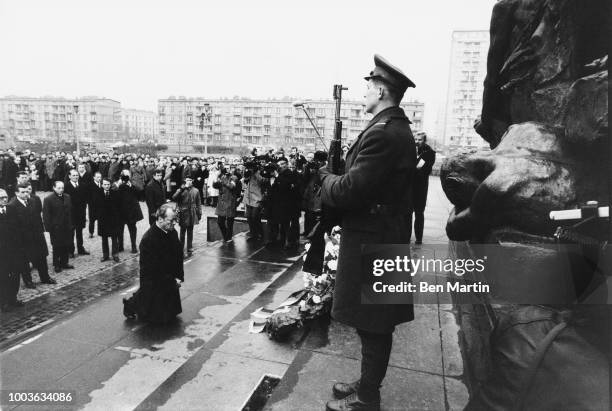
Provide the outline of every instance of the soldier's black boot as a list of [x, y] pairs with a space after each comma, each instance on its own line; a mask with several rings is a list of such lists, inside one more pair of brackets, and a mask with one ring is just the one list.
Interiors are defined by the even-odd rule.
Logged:
[[342, 399], [329, 401], [326, 405], [326, 411], [380, 411], [380, 396], [379, 398], [368, 402], [360, 400], [356, 392], [355, 392]]
[[357, 392], [359, 385], [359, 380], [349, 383], [345, 383], [341, 382], [334, 384], [332, 389], [334, 397], [338, 399], [342, 399], [355, 392]]

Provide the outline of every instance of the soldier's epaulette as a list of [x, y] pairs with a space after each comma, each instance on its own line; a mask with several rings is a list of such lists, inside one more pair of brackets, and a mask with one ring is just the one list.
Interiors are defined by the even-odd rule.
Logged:
[[388, 122], [378, 122], [373, 125], [373, 127], [378, 126], [382, 126], [384, 128], [387, 126]]

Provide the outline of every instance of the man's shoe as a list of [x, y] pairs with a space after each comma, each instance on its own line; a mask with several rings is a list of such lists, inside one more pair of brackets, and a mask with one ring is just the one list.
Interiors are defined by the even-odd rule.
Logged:
[[89, 237], [90, 239], [94, 238], [94, 234], [92, 233], [90, 233]]
[[49, 278], [44, 281], [41, 281], [42, 283], [47, 284], [57, 284], [57, 281], [52, 278]]
[[415, 245], [421, 245], [422, 244], [422, 240], [416, 240], [415, 243]]
[[63, 269], [72, 269], [76, 268], [72, 265], [70, 264], [66, 264], [61, 267]]
[[341, 382], [334, 384], [332, 389], [334, 397], [338, 399], [341, 399], [346, 397], [353, 393], [357, 392], [359, 385], [359, 380], [349, 383], [345, 383]]
[[59, 266], [55, 266], [54, 269], [55, 273], [60, 273], [62, 270], [63, 269]]
[[26, 304], [22, 301], [20, 300], [16, 300], [8, 304], [12, 307], [22, 307]]
[[123, 306], [124, 304], [123, 310], [123, 314], [126, 318], [131, 319], [135, 319], [137, 316], [133, 309], [130, 305], [127, 299], [123, 298]]
[[109, 261], [110, 259], [110, 257], [108, 256], [103, 256], [100, 261], [102, 262]]
[[248, 242], [254, 242], [258, 240], [258, 237], [249, 237], [245, 240]]
[[75, 258], [75, 254], [73, 253], [69, 253], [69, 258], [74, 259]]
[[131, 252], [132, 254], [136, 254], [138, 253], [138, 249], [136, 247], [132, 247]]
[[113, 257], [113, 261], [118, 262], [120, 262], [120, 260], [118, 256], [116, 255], [114, 256]]
[[84, 249], [80, 250], [78, 252], [79, 255], [90, 255], [90, 253]]
[[31, 281], [26, 281], [25, 283], [25, 287], [31, 289], [36, 289], [36, 288], [35, 284]]
[[357, 393], [353, 393], [343, 399], [334, 400], [327, 402], [326, 407], [326, 411], [380, 411], [380, 399], [375, 401], [367, 402], [362, 401], [358, 398]]

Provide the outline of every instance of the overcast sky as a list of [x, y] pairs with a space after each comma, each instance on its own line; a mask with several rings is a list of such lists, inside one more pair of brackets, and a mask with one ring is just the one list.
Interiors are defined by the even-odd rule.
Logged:
[[95, 95], [116, 99], [125, 107], [157, 110], [157, 99], [180, 95], [207, 98], [242, 96], [254, 98], [282, 97], [331, 98], [332, 84], [339, 83], [349, 87], [346, 98], [362, 99], [365, 84], [361, 78], [373, 68], [373, 53], [381, 54], [405, 72], [418, 86], [406, 93], [405, 99], [417, 99], [426, 103], [425, 130], [433, 132], [438, 109], [444, 100], [447, 85], [451, 34], [456, 29], [488, 29], [491, 10], [496, 0], [399, 0], [395, 1], [279, 0], [158, 1], [122, 0], [91, 1], [87, 0], [0, 0], [0, 41], [2, 53], [0, 68], [0, 96], [12, 94], [28, 96], [54, 95], [68, 97]]

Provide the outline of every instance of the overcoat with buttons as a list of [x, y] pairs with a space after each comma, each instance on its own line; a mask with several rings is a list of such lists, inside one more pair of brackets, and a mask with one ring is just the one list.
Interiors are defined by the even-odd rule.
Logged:
[[[410, 122], [401, 108], [396, 106], [383, 110], [374, 117], [347, 152], [345, 174], [340, 176], [322, 172], [321, 198], [324, 204], [339, 209], [342, 216], [342, 231], [332, 310], [332, 317], [340, 322], [359, 329], [377, 333], [391, 333], [396, 325], [414, 319], [413, 305], [378, 305], [361, 303], [361, 245], [366, 244], [397, 244], [408, 243], [410, 234], [407, 230], [406, 220], [410, 212], [412, 197], [411, 182], [416, 166], [415, 142], [410, 127]], [[397, 211], [390, 213], [378, 213], [374, 210], [378, 204]]]

